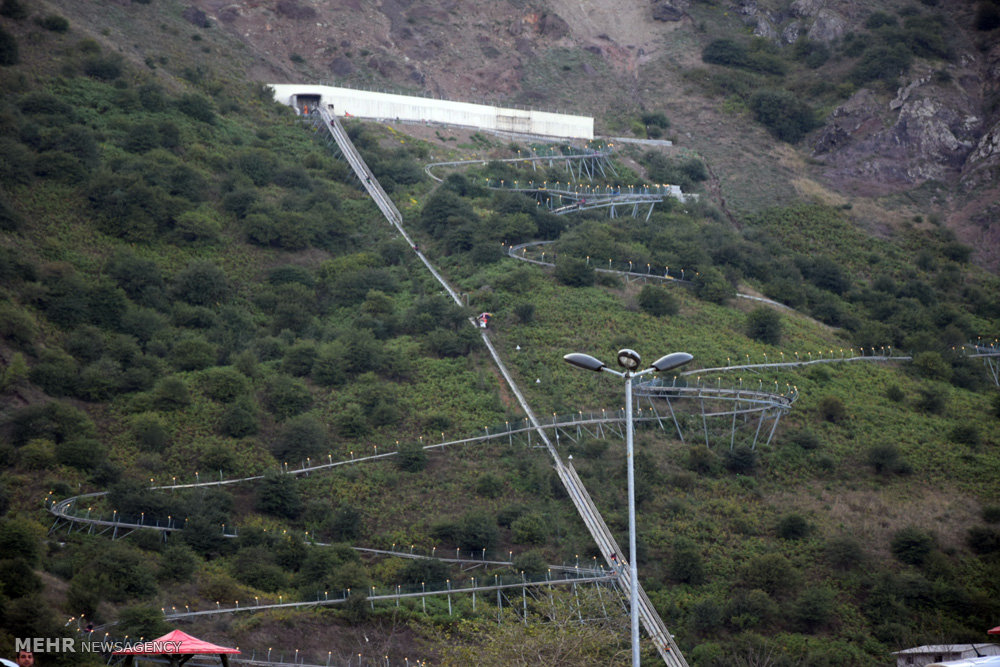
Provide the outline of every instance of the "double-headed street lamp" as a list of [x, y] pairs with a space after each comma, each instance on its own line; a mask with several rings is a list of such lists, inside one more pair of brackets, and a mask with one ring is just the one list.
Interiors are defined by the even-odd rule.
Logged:
[[691, 361], [694, 356], [685, 352], [675, 352], [662, 357], [653, 362], [648, 368], [637, 372], [641, 362], [639, 354], [633, 350], [625, 348], [619, 351], [617, 355], [618, 364], [625, 370], [622, 372], [611, 369], [605, 363], [594, 357], [583, 353], [572, 353], [564, 356], [564, 361], [583, 369], [598, 372], [607, 372], [625, 379], [626, 411], [627, 474], [628, 484], [630, 595], [632, 661], [633, 667], [640, 667], [639, 643], [638, 591], [636, 548], [636, 535], [633, 424], [632, 393], [632, 378], [654, 372], [664, 372], [681, 366]]

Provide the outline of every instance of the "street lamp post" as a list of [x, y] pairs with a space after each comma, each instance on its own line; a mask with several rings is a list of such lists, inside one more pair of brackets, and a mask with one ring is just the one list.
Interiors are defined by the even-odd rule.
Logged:
[[630, 611], [632, 659], [633, 667], [640, 667], [638, 601], [638, 586], [636, 548], [636, 525], [634, 464], [632, 379], [652, 372], [663, 372], [679, 367], [693, 360], [692, 354], [681, 352], [671, 353], [656, 360], [647, 369], [637, 372], [641, 362], [640, 354], [628, 348], [619, 351], [617, 355], [618, 364], [623, 368], [623, 372], [616, 371], [594, 357], [583, 353], [573, 353], [563, 356], [566, 362], [583, 369], [598, 372], [607, 372], [625, 379], [626, 414], [627, 476], [628, 490], [629, 524]]

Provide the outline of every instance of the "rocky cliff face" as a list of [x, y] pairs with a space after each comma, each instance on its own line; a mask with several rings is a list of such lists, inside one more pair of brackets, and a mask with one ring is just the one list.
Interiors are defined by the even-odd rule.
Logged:
[[[956, 55], [949, 63], [927, 62], [915, 65], [893, 93], [877, 88], [861, 88], [827, 117], [811, 146], [813, 156], [824, 164], [826, 181], [836, 189], [863, 195], [875, 196], [911, 189], [932, 180], [941, 183], [947, 193], [937, 203], [950, 212], [949, 225], [967, 242], [976, 246], [978, 260], [995, 268], [1000, 260], [1000, 208], [996, 204], [1000, 174], [1000, 45], [976, 44], [968, 34], [959, 34], [954, 44]], [[754, 0], [740, 0], [734, 6], [757, 36], [788, 44], [804, 36], [816, 41], [831, 43], [858, 28], [871, 10], [855, 0], [795, 0], [784, 11], [771, 10]], [[950, 9], [956, 11], [955, 20], [971, 25], [971, 4], [955, 2]]]
[[[630, 80], [638, 91], [643, 74], [664, 65], [665, 42], [674, 32], [691, 26], [692, 0], [645, 0], [633, 3], [563, 0], [500, 0], [464, 4], [455, 0], [246, 0], [189, 0], [192, 22], [210, 20], [251, 44], [271, 69], [267, 79], [301, 79], [303, 70], [294, 63], [308, 62], [313, 78], [389, 81], [398, 87], [466, 100], [515, 99], [531, 103], [540, 92], [526, 93], [527, 83], [546, 55], [560, 49], [567, 53], [591, 54], [598, 59], [563, 67], [568, 86], [584, 79], [583, 86], [617, 95], [593, 69], [601, 61], [617, 86]], [[899, 89], [861, 88], [829, 115], [806, 148], [821, 165], [827, 186], [837, 190], [867, 197], [913, 189], [928, 181], [941, 182], [949, 192], [939, 202], [965, 241], [997, 244], [1000, 226], [988, 212], [1000, 174], [1000, 46], [982, 47], [971, 28], [956, 38], [956, 57], [948, 61], [919, 61], [900, 81]], [[738, 16], [756, 35], [786, 46], [804, 38], [831, 45], [850, 33], [859, 31], [873, 10], [866, 0], [730, 0], [717, 8], [731, 16]], [[974, 0], [951, 0], [947, 9], [957, 25], [971, 25]], [[696, 47], [693, 52], [671, 56], [680, 67], [701, 66]]]

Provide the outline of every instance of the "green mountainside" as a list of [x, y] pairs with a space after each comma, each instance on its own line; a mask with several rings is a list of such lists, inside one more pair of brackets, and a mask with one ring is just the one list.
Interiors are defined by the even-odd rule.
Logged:
[[[1000, 281], [917, 195], [883, 228], [884, 204], [838, 197], [814, 184], [775, 182], [777, 194], [718, 176], [711, 151], [616, 145], [612, 186], [675, 182], [698, 201], [665, 200], [648, 216], [610, 218], [601, 210], [556, 216], [525, 195], [488, 189], [488, 181], [566, 181], [558, 161], [540, 168], [502, 161], [538, 147], [469, 130], [348, 121], [350, 137], [402, 213], [407, 231], [468, 303], [458, 308], [377, 209], [324, 133], [273, 101], [264, 85], [235, 77], [244, 48], [222, 31], [195, 29], [172, 2], [107, 3], [108, 16], [162, 10], [161, 58], [135, 59], [132, 46], [39, 2], [0, 2], [0, 556], [0, 655], [10, 655], [16, 638], [73, 636], [89, 624], [115, 638], [160, 636], [169, 611], [316, 600], [350, 591], [344, 605], [203, 617], [175, 624], [198, 637], [275, 657], [399, 664], [629, 664], [628, 619], [612, 590], [580, 585], [506, 598], [500, 615], [490, 593], [374, 603], [370, 592], [550, 575], [550, 565], [595, 566], [601, 557], [538, 442], [515, 437], [427, 450], [424, 445], [494, 433], [526, 417], [467, 318], [484, 310], [493, 314], [489, 336], [535, 413], [545, 418], [621, 409], [622, 385], [563, 364], [561, 355], [581, 350], [607, 360], [625, 346], [649, 359], [680, 349], [694, 355], [686, 385], [760, 387], [799, 396], [769, 440], [756, 423], [717, 418], [703, 422], [699, 402], [675, 400], [683, 441], [666, 425], [643, 423], [636, 435], [639, 573], [646, 591], [692, 666], [889, 664], [894, 650], [924, 644], [985, 641], [1000, 612], [1000, 393], [981, 358], [969, 357], [967, 343], [995, 344], [1000, 325]], [[626, 478], [622, 438], [607, 428], [564, 435], [557, 447], [573, 464], [621, 545], [627, 543]], [[721, 87], [783, 67], [806, 76], [817, 55], [804, 47], [792, 60], [720, 40], [702, 54]], [[80, 515], [129, 518], [183, 530], [138, 530], [123, 538], [54, 524], [47, 504], [101, 490], [75, 507]], [[797, 103], [793, 92], [730, 91], [727, 104], [745, 105], [776, 133], [813, 131], [809, 117], [769, 114]], [[514, 565], [465, 568], [442, 561], [379, 556], [350, 547], [443, 555], [467, 552]], [[598, 120], [651, 137], [668, 135], [672, 121], [660, 110]], [[898, 358], [701, 374], [696, 369], [875, 355]], [[255, 482], [163, 492], [149, 487], [260, 475]], [[488, 164], [440, 171], [440, 184], [423, 171], [428, 162], [485, 158]], [[396, 456], [295, 476], [286, 471], [392, 452]], [[103, 664], [96, 655], [41, 655], [42, 666]], [[902, 43], [924, 44], [927, 22], [901, 21]], [[663, 282], [594, 271], [606, 267], [681, 278]], [[524, 255], [553, 267], [516, 261], [504, 248], [538, 240]], [[758, 295], [789, 306], [783, 309], [737, 296]], [[647, 664], [659, 657], [644, 643]]]

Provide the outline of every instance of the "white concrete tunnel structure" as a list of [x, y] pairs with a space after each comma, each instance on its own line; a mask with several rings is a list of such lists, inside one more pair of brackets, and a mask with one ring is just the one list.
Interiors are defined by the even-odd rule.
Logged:
[[319, 103], [333, 115], [415, 122], [430, 122], [488, 130], [560, 138], [590, 140], [594, 138], [594, 123], [592, 117], [501, 107], [319, 85], [303, 84], [269, 84], [276, 101], [300, 109], [306, 104]]

